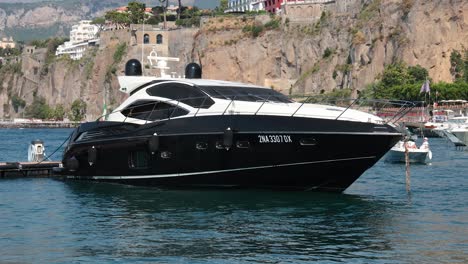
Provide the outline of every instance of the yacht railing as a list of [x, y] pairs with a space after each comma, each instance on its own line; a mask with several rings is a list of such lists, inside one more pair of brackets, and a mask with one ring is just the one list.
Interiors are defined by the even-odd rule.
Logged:
[[[196, 99], [203, 100], [197, 109], [195, 113], [188, 113], [183, 116], [192, 115], [194, 117], [217, 114], [228, 115], [241, 114], [229, 108], [239, 102], [246, 103], [261, 102], [257, 109], [246, 111], [242, 111], [242, 115], [276, 114], [294, 117], [303, 116], [334, 119], [334, 120], [345, 119], [344, 114], [351, 109], [366, 112], [380, 117], [384, 120], [382, 124], [396, 123], [415, 107], [415, 103], [407, 101], [398, 100], [368, 99], [359, 98], [355, 99], [343, 98], [321, 98], [317, 96], [308, 96], [294, 97], [295, 101], [286, 102], [286, 97], [283, 99], [274, 98], [270, 95], [237, 95], [230, 98], [221, 98], [229, 101], [228, 105], [218, 111], [211, 111], [208, 113], [200, 113], [205, 109], [204, 106], [209, 96], [194, 97], [190, 97], [179, 99], [160, 100], [125, 108], [128, 112], [122, 122], [127, 122], [127, 118], [136, 118], [141, 120], [145, 123], [163, 120], [171, 120], [179, 115], [174, 115], [178, 109], [180, 104], [188, 101], [192, 101]], [[307, 104], [316, 104], [333, 107], [342, 107], [331, 110], [337, 111], [336, 116], [329, 116], [310, 114], [300, 115], [300, 110]], [[260, 111], [268, 104], [274, 104], [276, 105], [285, 104], [289, 106], [294, 103], [298, 104], [291, 114], [287, 114], [283, 112], [274, 113], [270, 111], [266, 112]], [[158, 103], [164, 103], [174, 106], [171, 108], [161, 109], [157, 109]], [[105, 120], [107, 116], [120, 111], [114, 111], [108, 114], [100, 116], [96, 121], [100, 121]], [[259, 100], [252, 101], [252, 97], [257, 97]], [[248, 96], [249, 100], [242, 100]], [[350, 120], [349, 116], [346, 120]]]

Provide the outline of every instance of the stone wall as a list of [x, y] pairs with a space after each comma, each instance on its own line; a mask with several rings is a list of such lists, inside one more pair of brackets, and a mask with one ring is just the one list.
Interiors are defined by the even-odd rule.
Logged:
[[283, 17], [288, 19], [292, 23], [313, 23], [318, 20], [319, 20], [323, 12], [326, 11], [335, 5], [335, 0], [303, 0], [305, 1], [289, 2], [282, 6], [283, 10]]

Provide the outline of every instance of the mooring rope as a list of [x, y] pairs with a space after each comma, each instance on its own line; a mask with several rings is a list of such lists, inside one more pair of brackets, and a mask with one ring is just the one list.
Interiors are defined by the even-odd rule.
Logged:
[[65, 143], [66, 142], [69, 140], [73, 133], [69, 133], [71, 134], [63, 141], [59, 147], [55, 149], [52, 153], [36, 164], [41, 164], [43, 162], [48, 159], [58, 151]]

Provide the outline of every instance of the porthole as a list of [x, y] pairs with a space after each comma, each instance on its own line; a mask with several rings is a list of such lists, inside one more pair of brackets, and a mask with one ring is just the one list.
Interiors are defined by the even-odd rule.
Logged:
[[172, 155], [171, 152], [167, 151], [162, 151], [160, 155], [162, 157], [160, 158], [167, 159], [171, 158]]
[[242, 149], [246, 149], [250, 147], [250, 145], [249, 141], [237, 141], [236, 146], [238, 148]]
[[223, 142], [219, 141], [217, 141], [215, 145], [216, 147], [216, 149], [225, 149], [224, 144], [223, 146]]
[[205, 142], [197, 142], [196, 144], [196, 148], [199, 150], [204, 150], [208, 148], [208, 144]]
[[313, 138], [304, 138], [300, 140], [300, 144], [303, 146], [313, 146], [317, 145], [317, 140]]

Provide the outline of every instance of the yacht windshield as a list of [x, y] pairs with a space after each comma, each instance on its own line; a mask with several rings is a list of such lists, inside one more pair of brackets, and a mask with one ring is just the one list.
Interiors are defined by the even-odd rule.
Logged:
[[289, 103], [293, 102], [289, 98], [282, 94], [274, 90], [266, 88], [242, 87], [218, 86], [199, 86], [199, 88], [210, 96], [214, 98], [223, 99], [244, 101], [257, 102], [269, 101], [274, 102]]
[[171, 82], [169, 83], [164, 83], [156, 85], [147, 89], [146, 91], [148, 95], [152, 96], [156, 96], [170, 99], [184, 103], [192, 107], [197, 108], [209, 108], [215, 102], [204, 93], [195, 87], [181, 83]]

